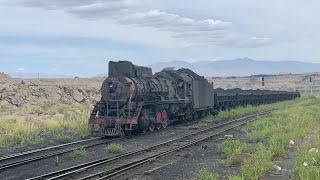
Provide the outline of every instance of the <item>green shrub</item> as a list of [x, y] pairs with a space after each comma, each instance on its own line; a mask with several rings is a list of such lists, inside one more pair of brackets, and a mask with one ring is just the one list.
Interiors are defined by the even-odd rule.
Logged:
[[272, 154], [273, 153], [261, 144], [258, 149], [253, 155], [252, 153], [252, 157], [245, 161], [244, 164], [242, 171], [242, 176], [243, 174], [244, 179], [249, 180], [256, 180], [260, 178], [261, 176], [265, 174], [265, 172], [273, 170], [275, 166], [274, 165], [271, 160]]
[[114, 143], [110, 144], [106, 147], [107, 152], [110, 153], [119, 153], [123, 152], [123, 146], [121, 144], [117, 144]]
[[61, 143], [67, 143], [72, 141], [72, 137], [69, 136], [63, 133], [58, 133], [60, 134], [55, 134], [55, 139]]
[[219, 176], [218, 174], [211, 172], [210, 172], [206, 169], [202, 169], [199, 174], [199, 180], [218, 180]]
[[[306, 180], [313, 179], [320, 179], [320, 154], [319, 150], [320, 144], [320, 137], [319, 132], [316, 133], [318, 133], [317, 137], [315, 141], [310, 141], [305, 143], [303, 148], [300, 149], [297, 157], [295, 161], [295, 163], [294, 174], [296, 179]], [[310, 151], [313, 149], [315, 151]]]
[[227, 160], [226, 162], [229, 164], [236, 165], [240, 164], [242, 162], [242, 158], [241, 154], [247, 150], [247, 145], [239, 140], [227, 140], [222, 143], [218, 145], [218, 148], [219, 152], [226, 156]]
[[228, 180], [244, 180], [246, 179], [242, 176], [230, 176], [229, 175]]
[[72, 151], [70, 155], [71, 155], [71, 157], [75, 158], [79, 158], [84, 157], [88, 154], [87, 153], [85, 149], [86, 148], [82, 148]]

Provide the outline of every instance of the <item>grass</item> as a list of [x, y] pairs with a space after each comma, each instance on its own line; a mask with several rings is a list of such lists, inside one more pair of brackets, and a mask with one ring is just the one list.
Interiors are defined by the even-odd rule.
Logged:
[[106, 147], [106, 151], [109, 153], [120, 153], [124, 151], [122, 150], [124, 150], [122, 145], [121, 144], [117, 144], [114, 143], [110, 144]]
[[312, 179], [320, 179], [320, 137], [319, 132], [320, 134], [320, 128], [318, 128], [315, 138], [310, 140], [306, 140], [305, 142], [299, 151], [298, 155], [295, 161], [294, 170], [295, 179], [307, 180]]
[[217, 173], [211, 172], [210, 172], [206, 169], [202, 169], [199, 174], [199, 180], [218, 180], [219, 176]]
[[229, 175], [228, 180], [244, 180], [246, 179], [242, 176], [230, 176]]
[[248, 149], [247, 145], [239, 140], [227, 140], [222, 143], [218, 145], [218, 148], [219, 152], [223, 154], [227, 159], [228, 160], [224, 162], [227, 164], [232, 165], [239, 165], [242, 161], [243, 157], [242, 155], [243, 153], [248, 151]]
[[75, 150], [71, 152], [70, 156], [73, 158], [79, 158], [87, 156], [87, 153], [85, 149], [84, 148], [80, 148], [80, 149]]
[[258, 179], [265, 174], [265, 172], [269, 171], [274, 170], [275, 167], [271, 160], [272, 154], [272, 152], [267, 148], [261, 144], [260, 144], [258, 149], [254, 154], [253, 152], [252, 157], [245, 161], [243, 166], [242, 173], [242, 177], [244, 177], [244, 179], [251, 180], [256, 180]]
[[263, 111], [274, 110], [278, 110], [285, 109], [289, 107], [296, 107], [303, 106], [311, 104], [314, 104], [314, 101], [318, 101], [316, 97], [314, 96], [310, 96], [308, 97], [304, 97], [298, 98], [294, 100], [288, 101], [279, 102], [275, 103], [262, 105], [258, 106], [250, 106], [252, 105], [247, 106], [243, 106], [232, 109], [229, 111], [222, 111], [216, 116], [214, 116], [210, 115], [201, 119], [200, 122], [205, 123], [210, 123], [220, 121], [224, 121], [232, 119], [238, 118], [258, 112]]
[[0, 113], [4, 118], [0, 120], [0, 148], [11, 146], [22, 146], [36, 144], [43, 142], [44, 134], [52, 134], [56, 141], [64, 143], [73, 140], [74, 138], [85, 137], [89, 135], [90, 131], [87, 122], [91, 108], [89, 105], [71, 104], [51, 105], [53, 104], [45, 104], [37, 107], [21, 109], [9, 109], [1, 106]]
[[[246, 150], [248, 145], [238, 140], [228, 140], [219, 145], [219, 150], [231, 161], [239, 164], [242, 163], [242, 171], [240, 176], [233, 176], [228, 179], [259, 179], [267, 172], [275, 169], [275, 164], [272, 160], [276, 157], [285, 158], [292, 145], [289, 144], [290, 140], [296, 141], [301, 138], [305, 137], [313, 131], [315, 127], [319, 127], [320, 119], [320, 98], [309, 97], [307, 98], [302, 98], [289, 102], [285, 102], [286, 107], [280, 107], [281, 110], [273, 113], [270, 117], [261, 118], [249, 124], [241, 129], [249, 133], [249, 141], [256, 144], [256, 149], [251, 149], [251, 153], [249, 157], [245, 159], [241, 158], [243, 153], [248, 151]], [[310, 155], [308, 147], [302, 150], [297, 161], [296, 176], [300, 179], [311, 179], [314, 177], [319, 177], [320, 155]], [[303, 162], [308, 160], [310, 166], [308, 167], [303, 166]], [[320, 147], [320, 136], [316, 143], [315, 147]], [[315, 166], [318, 168], [309, 168]], [[314, 163], [310, 163], [312, 159]]]
[[72, 141], [72, 137], [69, 136], [63, 133], [58, 133], [60, 134], [55, 134], [55, 138], [58, 142], [63, 143], [67, 143]]

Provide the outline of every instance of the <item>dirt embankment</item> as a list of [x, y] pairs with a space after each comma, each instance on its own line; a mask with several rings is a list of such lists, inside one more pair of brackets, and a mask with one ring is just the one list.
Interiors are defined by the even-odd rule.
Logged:
[[[309, 73], [305, 74], [295, 74], [275, 75], [263, 78], [266, 85], [262, 86], [262, 77], [250, 77], [228, 78], [207, 78], [209, 81], [214, 83], [214, 87], [217, 88], [230, 89], [230, 88], [253, 89], [264, 89], [273, 90], [294, 91], [298, 91], [303, 94], [310, 94], [311, 90], [311, 83], [312, 85], [312, 89], [313, 93], [320, 93], [320, 73]], [[310, 76], [312, 79], [312, 84], [310, 81]]]
[[[64, 79], [24, 79], [12, 78], [4, 73], [0, 73], [0, 106], [25, 107], [47, 103], [94, 103], [100, 99], [100, 89], [104, 78], [86, 78]], [[297, 90], [303, 94], [310, 94], [310, 75], [312, 78], [312, 84], [313, 93], [320, 93], [320, 73], [312, 73], [308, 74], [288, 75], [276, 75], [268, 77], [265, 77], [265, 86], [262, 86], [262, 77], [250, 77], [228, 78], [207, 78], [210, 82], [214, 82], [214, 87], [216, 88], [220, 87], [226, 89], [234, 88], [249, 89], [265, 89], [276, 90], [295, 91]]]
[[20, 79], [12, 78], [2, 73], [0, 75], [0, 106], [25, 107], [29, 107], [35, 105], [46, 103], [94, 103], [100, 99], [100, 89], [103, 79], [103, 78], [82, 79], [78, 78], [72, 79]]

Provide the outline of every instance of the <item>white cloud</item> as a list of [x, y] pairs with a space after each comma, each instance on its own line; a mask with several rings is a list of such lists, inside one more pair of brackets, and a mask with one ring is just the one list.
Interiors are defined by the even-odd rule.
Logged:
[[[196, 44], [205, 45], [225, 46], [230, 47], [248, 47], [252, 48], [270, 45], [271, 39], [269, 38], [257, 37], [249, 37], [252, 35], [233, 35], [240, 33], [236, 32], [231, 22], [211, 18], [200, 20], [193, 18], [187, 17], [177, 14], [171, 13], [157, 9], [147, 8], [142, 5], [144, 5], [142, 0], [71, 0], [67, 1], [61, 0], [48, 0], [44, 1], [28, 0], [15, 0], [18, 4], [26, 6], [39, 7], [49, 9], [63, 10], [64, 11], [85, 19], [96, 20], [109, 20], [120, 25], [143, 28], [145, 32], [149, 30], [144, 28], [152, 28], [157, 31], [167, 32], [168, 35], [181, 43], [181, 47], [185, 47]], [[129, 29], [127, 33], [131, 33]]]
[[118, 22], [125, 24], [131, 24], [150, 27], [156, 28], [164, 30], [177, 32], [194, 31], [212, 31], [224, 29], [229, 29], [233, 25], [229, 22], [225, 22], [218, 20], [209, 19], [205, 20], [200, 20], [198, 21], [190, 18], [182, 17], [178, 15], [165, 12], [158, 10], [153, 10], [146, 12], [140, 12], [127, 15], [119, 18]]
[[241, 48], [251, 48], [270, 45], [272, 44], [272, 42], [270, 38], [262, 37], [251, 37], [243, 40], [238, 41], [240, 42], [235, 43], [235, 46]]
[[81, 5], [72, 7], [67, 9], [67, 11], [73, 14], [75, 14], [85, 18], [99, 18], [97, 19], [104, 18], [112, 18], [112, 17], [124, 12], [135, 7], [138, 7], [138, 1], [136, 0], [113, 0], [109, 1], [98, 1], [94, 3]]
[[23, 67], [19, 68], [18, 68], [16, 72], [22, 72], [26, 69]]
[[262, 37], [245, 37], [247, 38], [235, 36], [230, 36], [232, 37], [229, 37], [224, 41], [222, 45], [223, 45], [227, 47], [245, 48], [253, 48], [258, 47], [267, 46], [272, 44], [272, 40], [270, 38]]

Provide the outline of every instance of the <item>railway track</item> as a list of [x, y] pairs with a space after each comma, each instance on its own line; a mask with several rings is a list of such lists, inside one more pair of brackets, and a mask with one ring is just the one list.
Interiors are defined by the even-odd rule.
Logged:
[[170, 154], [176, 152], [180, 150], [204, 141], [216, 136], [224, 132], [235, 128], [255, 120], [259, 116], [264, 116], [270, 114], [271, 111], [266, 111], [247, 116], [216, 125], [208, 127], [204, 129], [185, 135], [145, 148], [136, 150], [118, 155], [113, 157], [106, 158], [82, 164], [39, 176], [31, 178], [30, 180], [41, 179], [82, 179], [80, 180], [89, 179], [112, 179], [121, 175], [132, 169], [147, 163], [156, 159]]
[[21, 165], [39, 160], [63, 154], [69, 152], [73, 151], [80, 148], [86, 148], [96, 146], [102, 144], [108, 143], [119, 139], [120, 138], [108, 140], [104, 139], [100, 138], [92, 138], [68, 143], [49, 147], [33, 150], [15, 154], [8, 155], [6, 156], [0, 157], [0, 171], [9, 168]]
[[[119, 140], [123, 138], [117, 138], [109, 140], [101, 138], [102, 137], [98, 137], [96, 138], [91, 138], [72, 142], [49, 147], [42, 148], [23, 152], [9, 155], [0, 157], [0, 172], [5, 169], [22, 165], [40, 160], [67, 153], [80, 148], [86, 148], [93, 147], [98, 145], [110, 143]], [[190, 122], [177, 126], [185, 126], [193, 123], [195, 122]], [[142, 134], [137, 134], [140, 135], [146, 135], [153, 132], [147, 132]], [[173, 128], [173, 126], [171, 126], [167, 128]], [[132, 135], [132, 137], [136, 136], [137, 135]]]

